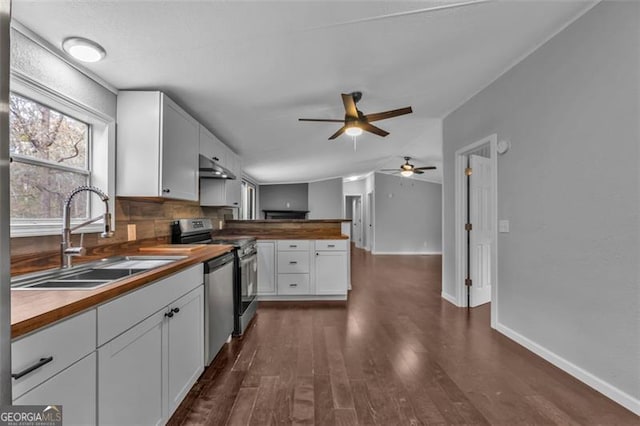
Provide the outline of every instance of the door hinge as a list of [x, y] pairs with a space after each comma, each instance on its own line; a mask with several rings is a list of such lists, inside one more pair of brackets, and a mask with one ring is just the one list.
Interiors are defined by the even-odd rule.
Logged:
[[472, 280], [470, 278], [466, 278], [468, 279], [465, 279], [465, 284], [467, 287], [471, 287], [472, 285]]
[[465, 175], [469, 176], [472, 175], [473, 171], [474, 170], [470, 167], [467, 167], [465, 170]]
[[466, 223], [465, 226], [465, 231], [471, 231], [472, 229], [472, 224], [470, 223]]

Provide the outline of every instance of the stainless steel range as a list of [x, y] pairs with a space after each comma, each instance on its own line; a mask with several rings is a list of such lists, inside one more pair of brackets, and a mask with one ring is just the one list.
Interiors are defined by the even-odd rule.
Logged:
[[257, 301], [256, 297], [257, 287], [257, 245], [255, 237], [245, 236], [210, 236], [214, 229], [210, 219], [182, 219], [172, 223], [172, 244], [226, 244], [234, 246], [235, 269], [234, 284], [234, 335], [239, 336], [243, 334], [257, 309]]

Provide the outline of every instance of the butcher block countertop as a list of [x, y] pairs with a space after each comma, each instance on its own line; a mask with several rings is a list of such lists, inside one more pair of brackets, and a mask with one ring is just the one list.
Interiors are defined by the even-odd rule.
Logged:
[[222, 255], [233, 250], [233, 245], [207, 245], [194, 250], [186, 251], [177, 246], [173, 252], [164, 244], [158, 251], [150, 251], [148, 247], [142, 252], [138, 251], [121, 253], [118, 255], [183, 255], [187, 257], [164, 266], [156, 268], [93, 290], [11, 290], [11, 318], [12, 338], [16, 338], [75, 314], [94, 307], [157, 280], [188, 267]]
[[288, 232], [266, 232], [262, 233], [258, 231], [246, 231], [243, 233], [225, 232], [223, 231], [215, 236], [221, 236], [246, 235], [254, 237], [258, 240], [303, 240], [307, 239], [312, 240], [332, 240], [349, 239], [349, 236], [342, 234], [326, 235], [328, 234], [316, 234], [316, 235], [303, 232], [298, 232], [294, 231]]
[[217, 235], [247, 235], [256, 237], [258, 239], [266, 240], [307, 239], [312, 240], [335, 239], [349, 239], [347, 235], [342, 234], [342, 223], [351, 221], [347, 219], [322, 219], [312, 220], [290, 219], [269, 219], [267, 220], [229, 220], [225, 221], [225, 227], [221, 230], [216, 232]]

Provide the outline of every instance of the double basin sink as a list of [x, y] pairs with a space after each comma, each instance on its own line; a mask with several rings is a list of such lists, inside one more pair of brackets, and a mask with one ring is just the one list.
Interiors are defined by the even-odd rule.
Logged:
[[84, 264], [68, 269], [59, 269], [20, 276], [12, 280], [12, 289], [27, 290], [92, 290], [128, 277], [166, 265], [185, 258], [186, 256], [118, 256]]

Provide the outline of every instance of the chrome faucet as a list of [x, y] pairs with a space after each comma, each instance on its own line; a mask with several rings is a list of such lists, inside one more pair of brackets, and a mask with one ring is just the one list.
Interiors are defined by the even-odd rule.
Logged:
[[[111, 216], [108, 203], [109, 198], [105, 193], [96, 187], [88, 186], [81, 186], [74, 189], [65, 199], [63, 211], [63, 221], [62, 238], [60, 252], [61, 264], [61, 268], [68, 268], [72, 266], [72, 258], [76, 256], [81, 256], [86, 254], [86, 250], [82, 245], [82, 240], [79, 247], [72, 247], [71, 240], [71, 232], [102, 219], [104, 220], [104, 231], [100, 234], [101, 238], [110, 238], [115, 234], [110, 230]], [[98, 195], [105, 204], [105, 214], [95, 217], [73, 227], [71, 227], [71, 203], [74, 197], [79, 193], [85, 191], [92, 192]]]

